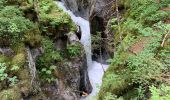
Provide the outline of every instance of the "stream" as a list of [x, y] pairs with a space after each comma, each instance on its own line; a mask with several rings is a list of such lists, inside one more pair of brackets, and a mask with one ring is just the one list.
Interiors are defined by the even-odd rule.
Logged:
[[75, 16], [73, 13], [64, 6], [64, 3], [57, 1], [56, 2], [56, 3], [58, 6], [59, 7], [65, 12], [69, 14], [73, 22], [78, 26], [80, 26], [81, 34], [82, 34], [81, 37], [81, 41], [80, 39], [82, 46], [83, 44], [86, 55], [88, 69], [88, 73], [90, 81], [92, 85], [93, 89], [91, 94], [88, 95], [90, 96], [83, 98], [80, 99], [82, 100], [87, 100], [87, 99], [97, 95], [99, 91], [100, 87], [100, 86], [102, 83], [102, 78], [104, 74], [104, 69], [105, 71], [108, 67], [108, 65], [106, 65], [99, 63], [95, 61], [92, 61], [91, 45], [91, 41], [90, 26], [89, 21], [86, 20], [80, 17]]

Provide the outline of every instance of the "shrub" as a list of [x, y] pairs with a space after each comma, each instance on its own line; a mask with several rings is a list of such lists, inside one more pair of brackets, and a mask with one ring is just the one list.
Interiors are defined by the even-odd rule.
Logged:
[[59, 51], [57, 51], [54, 49], [54, 45], [53, 41], [51, 41], [48, 37], [44, 37], [46, 38], [43, 38], [42, 44], [44, 49], [44, 54], [38, 58], [36, 62], [37, 68], [39, 71], [40, 76], [42, 77], [42, 81], [46, 81], [50, 82], [56, 79], [53, 75], [52, 73], [53, 73], [55, 69], [54, 67], [56, 63], [61, 61], [62, 59], [62, 58]]
[[[43, 22], [43, 26], [50, 27], [52, 26], [54, 28], [58, 30], [56, 31], [61, 31], [64, 29], [64, 32], [65, 30], [65, 32], [74, 31], [76, 30], [76, 26], [75, 25], [72, 21], [69, 15], [62, 10], [51, 0], [42, 0], [39, 2], [40, 10], [40, 20], [42, 24]], [[65, 29], [63, 28], [65, 28], [66, 25], [67, 27], [67, 29]]]
[[150, 100], [169, 100], [170, 98], [170, 86], [164, 85], [162, 84], [160, 88], [156, 88], [155, 86], [150, 86], [150, 90], [152, 95]]
[[79, 56], [81, 53], [81, 45], [77, 43], [77, 44], [72, 45], [68, 45], [67, 47], [68, 55], [72, 57]]
[[0, 16], [3, 17], [11, 18], [15, 16], [23, 16], [23, 12], [21, 10], [14, 6], [8, 6], [4, 7], [1, 11]]
[[[7, 67], [5, 63], [0, 63], [0, 82], [5, 81], [3, 80], [8, 80], [9, 81], [11, 86], [13, 85], [18, 81], [16, 76], [12, 76], [12, 77], [8, 75], [7, 71]], [[16, 70], [16, 66], [14, 66], [13, 69], [10, 70], [12, 74], [12, 71], [14, 71], [18, 70], [18, 67]], [[14, 69], [14, 67], [15, 67], [15, 68]]]
[[6, 38], [5, 39], [10, 41], [12, 43], [14, 42], [23, 40], [23, 36], [25, 32], [26, 31], [27, 31], [35, 27], [33, 23], [27, 19], [26, 19], [23, 17], [21, 16], [23, 15], [21, 11], [17, 8], [13, 6], [8, 6], [4, 7], [0, 12], [0, 37]]
[[[157, 1], [153, 0], [123, 0], [124, 5], [127, 10], [123, 17], [120, 21], [120, 25], [116, 25], [117, 19], [115, 18], [114, 17], [111, 23], [115, 33], [114, 39], [116, 51], [114, 57], [111, 61], [111, 64], [108, 70], [105, 74], [103, 83], [102, 88], [100, 92], [101, 95], [99, 95], [100, 99], [104, 98], [105, 93], [109, 92], [113, 94], [111, 95], [118, 94], [114, 91], [110, 89], [112, 89], [121, 88], [118, 91], [120, 90], [121, 92], [125, 91], [130, 92], [129, 87], [129, 85], [134, 88], [142, 87], [143, 92], [142, 96], [140, 96], [140, 92], [136, 94], [136, 98], [139, 99], [144, 99], [147, 93], [150, 84], [154, 84], [160, 80], [156, 79], [155, 80], [155, 76], [160, 76], [162, 72], [163, 72], [167, 69], [169, 69], [169, 52], [167, 52], [169, 49], [169, 44], [168, 37], [164, 42], [164, 46], [161, 45], [163, 38], [167, 34], [169, 34], [169, 24], [164, 23], [166, 18], [169, 16], [170, 11], [168, 10], [160, 10], [166, 7], [167, 7], [170, 2], [169, 0], [162, 0], [158, 3]], [[123, 86], [114, 85], [114, 84], [118, 84], [120, 78], [112, 80], [108, 77], [112, 75], [113, 74], [119, 76], [123, 76], [121, 79], [125, 79], [128, 84], [122, 91], [121, 87]], [[119, 42], [119, 36], [122, 35], [123, 39]], [[135, 52], [132, 50], [137, 50], [140, 48], [139, 52]], [[124, 94], [119, 94], [117, 95], [121, 96]], [[125, 76], [128, 76], [127, 79]], [[142, 38], [146, 39], [142, 40]]]

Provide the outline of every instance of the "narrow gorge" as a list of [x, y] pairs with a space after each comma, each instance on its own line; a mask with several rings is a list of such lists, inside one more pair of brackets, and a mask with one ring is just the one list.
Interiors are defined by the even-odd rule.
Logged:
[[100, 90], [96, 88], [99, 88], [101, 86], [102, 82], [102, 78], [104, 73], [108, 66], [109, 65], [104, 65], [100, 63], [95, 62], [97, 61], [92, 61], [91, 44], [91, 39], [90, 26], [89, 21], [84, 19], [80, 17], [76, 17], [76, 15], [74, 15], [70, 10], [66, 10], [68, 9], [64, 6], [64, 3], [60, 2], [56, 2], [56, 4], [71, 16], [71, 18], [73, 21], [78, 27], [79, 28], [80, 26], [81, 34], [81, 40], [80, 38], [81, 43], [84, 47], [85, 52], [87, 61], [87, 67], [88, 65], [87, 71], [88, 69], [88, 75], [90, 82], [90, 83], [92, 86], [92, 93], [90, 93], [91, 98], [93, 96], [97, 96], [97, 94], [99, 91]]
[[170, 0], [0, 0], [0, 100], [170, 100], [170, 32]]

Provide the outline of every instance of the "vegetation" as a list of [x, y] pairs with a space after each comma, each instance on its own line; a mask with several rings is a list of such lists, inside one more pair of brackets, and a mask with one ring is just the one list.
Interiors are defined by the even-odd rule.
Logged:
[[[166, 35], [169, 35], [170, 24], [166, 22], [168, 19], [170, 12], [170, 10], [164, 10], [165, 8], [169, 8], [170, 1], [166, 0], [161, 0], [159, 3], [155, 0], [145, 0], [141, 1], [135, 0], [129, 0], [123, 1], [119, 3], [126, 8], [126, 13], [121, 16], [123, 16], [118, 25], [118, 18], [113, 18], [110, 24], [112, 29], [116, 31], [114, 39], [116, 50], [114, 58], [110, 60], [111, 64], [110, 67], [106, 73], [104, 78], [102, 88], [99, 95], [99, 99], [106, 98], [105, 95], [107, 93], [113, 95], [121, 96], [125, 100], [134, 98], [133, 99], [137, 100], [142, 99], [153, 98], [157, 94], [152, 93], [153, 97], [147, 97], [147, 92], [153, 92], [153, 88], [149, 91], [148, 88], [153, 85], [159, 85], [163, 84], [168, 87], [170, 84], [163, 82], [168, 79], [162, 80], [162, 73], [166, 73], [169, 69], [169, 59], [168, 57], [169, 53], [169, 49], [168, 43], [169, 45], [169, 39], [167, 39]], [[134, 89], [138, 91], [133, 93], [132, 90], [130, 89]], [[134, 94], [132, 95], [128, 94], [131, 92]], [[163, 99], [152, 99], [154, 100], [161, 100]], [[163, 100], [168, 100], [167, 98]], [[121, 41], [121, 37], [123, 37]]]
[[[71, 45], [67, 42], [63, 50], [58, 50], [58, 48], [55, 48], [55, 42], [59, 39], [66, 37], [67, 40], [67, 33], [71, 32], [75, 34], [76, 29], [76, 25], [71, 20], [70, 16], [58, 7], [53, 0], [40, 0], [37, 3], [36, 0], [0, 0], [0, 98], [3, 100], [17, 100], [28, 97], [34, 94], [38, 95], [41, 91], [36, 92], [45, 84], [51, 84], [58, 79], [60, 75], [56, 74], [61, 66], [70, 66], [68, 59], [72, 57], [77, 57], [82, 54], [80, 52], [82, 48], [80, 45]], [[30, 48], [33, 61], [30, 62], [36, 65], [34, 70], [34, 65], [31, 65], [31, 69], [28, 60], [28, 53], [26, 48]], [[41, 55], [35, 59], [36, 54], [33, 53], [37, 53], [38, 48], [42, 49]], [[66, 52], [66, 54], [62, 54], [62, 52]], [[35, 83], [40, 83], [40, 86]], [[40, 98], [39, 97], [34, 98]]]
[[23, 40], [24, 36], [23, 38], [25, 32], [35, 27], [33, 23], [29, 20], [24, 17], [23, 16], [23, 12], [18, 8], [14, 6], [7, 6], [3, 7], [0, 11], [0, 34], [1, 42], [0, 40], [1, 46], [3, 42], [2, 42], [3, 40], [7, 41], [11, 43], [15, 43], [19, 41]]
[[42, 77], [41, 79], [51, 82], [49, 81], [52, 81], [56, 79], [52, 74], [53, 70], [54, 71], [56, 67], [55, 64], [54, 66], [55, 62], [59, 62], [63, 59], [62, 58], [60, 54], [60, 52], [59, 52], [54, 49], [54, 45], [52, 41], [48, 39], [50, 38], [47, 37], [43, 39], [42, 44], [43, 42], [44, 54], [40, 57], [38, 58], [37, 63], [37, 67], [39, 71], [41, 77]]
[[[70, 16], [57, 6], [53, 0], [0, 0], [0, 99], [5, 100], [15, 100], [26, 99], [30, 97], [36, 100], [40, 100], [46, 96], [43, 94], [44, 90], [46, 94], [51, 94], [51, 91], [48, 91], [49, 87], [51, 89], [55, 88], [57, 92], [61, 88], [61, 93], [65, 94], [64, 89], [72, 93], [79, 95], [78, 87], [79, 89], [79, 79], [74, 80], [74, 77], [81, 78], [82, 82], [82, 73], [83, 59], [82, 47], [79, 42], [70, 43], [68, 38], [70, 33], [76, 33], [77, 29], [75, 24], [72, 21]], [[100, 54], [105, 50], [110, 49], [103, 44], [108, 41], [108, 44], [114, 44], [114, 50], [108, 50], [110, 51], [114, 51], [114, 57], [110, 59], [110, 67], [105, 73], [101, 89], [97, 98], [101, 100], [170, 100], [170, 84], [169, 80], [170, 76], [170, 6], [170, 0], [114, 0], [116, 1], [111, 8], [115, 11], [116, 16], [111, 18], [106, 28], [110, 28], [114, 33], [114, 37], [107, 37], [97, 28], [93, 31], [99, 31], [93, 34], [92, 39], [92, 47], [96, 54]], [[31, 60], [32, 66], [28, 61], [28, 53], [26, 48], [31, 49], [32, 62]], [[110, 42], [110, 38], [114, 40]], [[76, 64], [80, 62], [81, 65]]]
[[[10, 86], [14, 85], [17, 81], [18, 81], [16, 76], [14, 76], [10, 77], [7, 72], [7, 67], [5, 63], [0, 63], [0, 82], [5, 81], [6, 80], [10, 82]], [[18, 66], [14, 66], [10, 69], [11, 73], [18, 70]]]
[[150, 87], [150, 89], [152, 96], [151, 95], [151, 100], [166, 100], [170, 99], [170, 94], [169, 96], [170, 92], [170, 87], [168, 86], [166, 86], [162, 84], [160, 88], [159, 89], [153, 86]]
[[[58, 30], [64, 30], [64, 28], [67, 32], [71, 31], [75, 31], [76, 30], [76, 26], [75, 25], [72, 21], [69, 15], [62, 10], [54, 4], [55, 3], [51, 0], [43, 0], [39, 2], [40, 12], [40, 22], [44, 25], [41, 27], [45, 27], [45, 28], [50, 31], [50, 27], [56, 28]], [[68, 27], [66, 30], [64, 26], [68, 26]], [[58, 36], [60, 34], [53, 34]]]
[[79, 44], [73, 44], [75, 45], [69, 44], [67, 47], [68, 55], [72, 56], [70, 57], [75, 57], [76, 55], [76, 57], [80, 55], [81, 55], [81, 45]]

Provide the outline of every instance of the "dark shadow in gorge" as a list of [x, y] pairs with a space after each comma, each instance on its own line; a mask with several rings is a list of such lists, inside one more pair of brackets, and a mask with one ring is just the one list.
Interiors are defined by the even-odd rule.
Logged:
[[106, 47], [107, 35], [105, 33], [106, 27], [105, 29], [104, 19], [96, 15], [97, 16], [93, 16], [90, 21], [91, 32], [92, 36], [91, 34], [92, 38], [92, 55], [93, 53], [92, 58], [94, 60], [102, 63], [106, 63], [105, 61], [110, 57], [107, 51]]
[[[81, 67], [80, 70], [80, 93], [81, 91], [80, 95], [82, 95], [82, 92], [84, 92], [88, 94], [90, 94], [92, 91], [92, 86], [89, 79], [87, 68], [87, 63], [86, 58], [83, 63], [85, 63], [82, 65], [85, 65]], [[85, 57], [85, 56], [84, 55], [84, 57]]]

